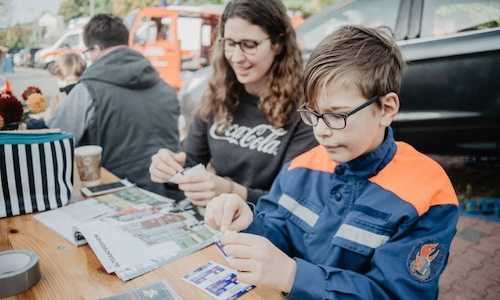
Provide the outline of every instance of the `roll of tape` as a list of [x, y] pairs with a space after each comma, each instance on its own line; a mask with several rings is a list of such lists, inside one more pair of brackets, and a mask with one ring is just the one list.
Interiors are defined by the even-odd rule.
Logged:
[[40, 280], [41, 276], [39, 268], [39, 261], [38, 256], [35, 252], [28, 250], [11, 250], [9, 251], [0, 251], [0, 297], [9, 297], [21, 293], [30, 288]]

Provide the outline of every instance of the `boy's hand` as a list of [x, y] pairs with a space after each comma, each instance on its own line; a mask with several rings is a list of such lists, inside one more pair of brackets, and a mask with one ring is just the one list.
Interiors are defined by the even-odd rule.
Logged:
[[244, 200], [238, 194], [222, 194], [209, 202], [205, 214], [205, 221], [207, 225], [224, 232], [227, 230], [236, 231], [240, 231], [245, 229], [250, 225], [253, 220], [253, 214], [250, 208]]
[[242, 282], [255, 285], [261, 285], [273, 288], [284, 292], [289, 293], [295, 279], [296, 265], [295, 261], [284, 253], [270, 242], [267, 238], [251, 234], [230, 232], [226, 232], [221, 239], [225, 251], [230, 256], [227, 260], [230, 266], [234, 269], [238, 271], [237, 278]]

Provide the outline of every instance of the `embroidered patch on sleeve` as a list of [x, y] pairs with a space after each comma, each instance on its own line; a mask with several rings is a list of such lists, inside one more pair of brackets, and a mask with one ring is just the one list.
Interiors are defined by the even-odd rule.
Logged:
[[442, 271], [444, 267], [446, 255], [445, 254], [446, 250], [441, 249], [441, 245], [437, 242], [432, 241], [428, 241], [413, 248], [408, 258], [407, 264], [409, 273], [416, 279], [420, 281], [425, 282], [435, 279]]

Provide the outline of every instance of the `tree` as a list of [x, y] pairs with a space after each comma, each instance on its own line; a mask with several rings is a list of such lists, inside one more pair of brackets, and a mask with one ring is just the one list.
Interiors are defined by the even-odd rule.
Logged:
[[213, 4], [224, 4], [230, 0], [212, 0], [208, 1], [204, 0], [178, 0], [176, 1], [171, 1], [179, 4], [188, 5], [193, 5], [208, 4], [206, 3]]
[[151, 6], [156, 5], [158, 5], [160, 1], [158, 0], [112, 0], [112, 13], [119, 16], [124, 16], [128, 14], [131, 10], [138, 8], [142, 8]]
[[72, 19], [75, 18], [89, 15], [89, 0], [62, 0], [59, 9], [59, 15], [63, 16], [65, 22], [67, 22]]
[[[157, 5], [164, 3], [188, 5], [213, 4], [224, 4], [228, 2], [228, 0], [93, 0], [95, 5], [95, 13], [112, 13], [121, 17], [125, 16], [134, 9], [142, 8]], [[59, 14], [63, 16], [66, 21], [76, 17], [86, 16], [90, 16], [90, 6], [91, 0], [62, 0], [59, 9]], [[328, 5], [341, 1], [343, 0], [314, 0], [310, 1], [296, 0], [282, 0], [289, 9], [301, 11], [306, 16], [316, 12]], [[0, 3], [4, 2], [8, 2], [8, 0], [0, 0]]]
[[113, 1], [111, 0], [95, 0], [95, 12], [98, 13], [112, 13], [113, 3]]
[[0, 32], [0, 39], [2, 42], [3, 46], [7, 46], [9, 48], [23, 48], [29, 45], [33, 30], [31, 26], [25, 26], [17, 25], [6, 29]]
[[[85, 16], [90, 16], [90, 5], [91, 1], [87, 0], [62, 0], [59, 9], [59, 14], [63, 16], [65, 21], [66, 22], [74, 18]], [[113, 2], [118, 2], [120, 1], [106, 0], [94, 0], [95, 9], [95, 13], [111, 13], [112, 11]]]

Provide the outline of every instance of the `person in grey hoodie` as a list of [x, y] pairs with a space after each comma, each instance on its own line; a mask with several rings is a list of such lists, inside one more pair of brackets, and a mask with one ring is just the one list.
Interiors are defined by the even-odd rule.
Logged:
[[53, 118], [47, 122], [48, 128], [60, 128], [73, 134], [77, 145], [99, 145], [103, 148], [102, 159], [103, 166], [118, 177], [127, 178], [142, 188], [168, 196], [175, 196], [164, 185], [151, 182], [148, 169], [152, 155], [162, 148], [167, 148], [176, 152], [180, 146], [178, 129], [179, 105], [175, 90], [164, 82], [148, 60], [139, 53], [127, 46], [129, 34], [127, 29], [120, 18], [106, 14], [99, 14], [94, 16], [84, 28], [83, 39], [87, 49], [83, 52], [92, 63], [82, 75], [78, 83], [63, 102]]

